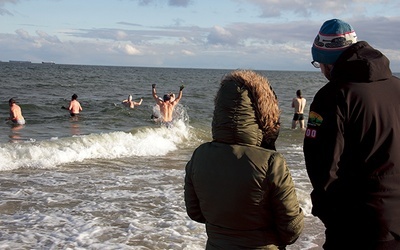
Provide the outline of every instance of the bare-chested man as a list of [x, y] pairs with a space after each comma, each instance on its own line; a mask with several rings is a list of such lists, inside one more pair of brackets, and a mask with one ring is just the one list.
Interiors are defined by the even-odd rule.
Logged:
[[80, 101], [77, 101], [78, 96], [75, 94], [73, 94], [71, 98], [70, 104], [68, 109], [70, 113], [71, 116], [74, 116], [78, 114], [82, 111], [82, 108], [79, 102]]
[[302, 93], [301, 90], [297, 90], [296, 93], [297, 97], [292, 99], [292, 106], [294, 109], [294, 114], [292, 122], [292, 129], [294, 129], [296, 128], [296, 124], [299, 123], [300, 124], [300, 128], [303, 129], [305, 128], [304, 123], [304, 114], [303, 116], [305, 106], [306, 104], [306, 99], [302, 97]]
[[162, 117], [162, 123], [164, 123], [168, 124], [172, 121], [172, 117], [175, 106], [177, 105], [182, 97], [182, 91], [185, 85], [181, 85], [180, 88], [178, 96], [177, 95], [176, 99], [174, 94], [165, 94], [162, 99], [157, 96], [156, 91], [156, 84], [152, 84], [152, 95], [160, 109], [160, 113]]
[[9, 104], [10, 110], [9, 108], [10, 113], [10, 117], [5, 120], [11, 120], [13, 123], [21, 125], [25, 124], [25, 120], [23, 116], [22, 117], [22, 112], [20, 106], [16, 104], [15, 100], [12, 98], [10, 99], [9, 100]]

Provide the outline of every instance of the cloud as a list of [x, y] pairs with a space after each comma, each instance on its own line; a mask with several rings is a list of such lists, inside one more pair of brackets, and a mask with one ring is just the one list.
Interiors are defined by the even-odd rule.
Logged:
[[5, 9], [1, 7], [0, 8], [0, 16], [8, 15], [12, 15], [12, 13]]
[[36, 30], [36, 33], [39, 37], [40, 38], [50, 43], [61, 43], [61, 42], [58, 38], [57, 36], [51, 36], [45, 32], [43, 31], [38, 30], [37, 32]]
[[349, 20], [349, 22], [353, 27], [357, 35], [358, 39], [366, 41], [373, 46], [383, 49], [390, 49], [399, 51], [399, 43], [398, 32], [395, 31], [394, 27], [400, 27], [400, 17], [375, 17], [371, 18], [357, 18]]
[[[375, 16], [367, 15], [365, 11], [373, 0], [366, 0], [360, 4], [360, 0], [336, 1], [328, 0], [324, 2], [300, 0], [295, 1], [281, 0], [230, 0], [232, 5], [209, 12], [209, 16], [202, 16], [200, 21], [195, 19], [200, 12], [200, 0], [120, 0], [146, 6], [134, 6], [136, 11], [153, 11], [156, 16], [151, 18], [151, 22], [146, 22], [147, 19], [137, 19], [118, 15], [112, 19], [102, 19], [100, 23], [96, 18], [92, 24], [87, 18], [89, 24], [74, 23], [69, 19], [63, 19], [59, 26], [26, 21], [18, 18], [31, 18], [24, 12], [15, 16], [6, 16], [10, 20], [15, 20], [15, 29], [0, 31], [0, 60], [14, 58], [19, 54], [21, 60], [33, 60], [42, 56], [61, 63], [72, 63], [114, 65], [128, 65], [161, 66], [223, 68], [233, 68], [242, 67], [276, 69], [302, 69], [309, 70], [310, 52], [311, 43], [325, 19], [334, 16], [335, 11], [347, 10], [339, 15], [354, 27], [360, 40], [365, 40], [374, 47], [386, 53], [391, 62], [392, 67], [397, 67], [394, 72], [399, 72], [400, 58], [398, 35], [395, 28], [400, 26], [400, 18], [397, 13], [400, 4], [392, 0], [386, 0], [385, 5], [380, 7], [384, 12], [376, 12]], [[0, 8], [12, 3], [29, 3], [33, 1], [0, 0]], [[183, 7], [188, 7], [188, 12], [178, 11]], [[164, 15], [164, 11], [168, 11], [170, 15]], [[360, 11], [352, 12], [349, 8]], [[67, 0], [63, 0], [59, 2], [67, 3]], [[280, 16], [272, 19], [271, 16]], [[216, 20], [212, 15], [217, 15]], [[228, 18], [234, 15], [234, 19]], [[248, 3], [252, 4], [249, 8]]]
[[69, 30], [64, 32], [65, 35], [73, 37], [75, 39], [98, 39], [114, 41], [127, 41], [136, 45], [159, 46], [163, 46], [167, 44], [183, 44], [204, 45], [205, 38], [209, 31], [209, 29], [204, 29], [197, 27], [190, 27], [180, 26], [174, 27], [169, 26], [165, 27], [140, 27], [140, 29], [133, 28], [131, 29], [91, 29]]
[[22, 39], [30, 41], [33, 41], [33, 37], [30, 36], [28, 32], [23, 29], [19, 29], [15, 31], [18, 36]]
[[131, 45], [129, 44], [125, 44], [120, 47], [122, 51], [128, 55], [138, 55], [142, 53], [137, 49]]
[[15, 32], [19, 38], [40, 47], [42, 43], [61, 43], [57, 36], [51, 36], [45, 32], [43, 31], [37, 30], [36, 32], [37, 36], [33, 36], [29, 34], [30, 33], [23, 29], [19, 29], [15, 31]]
[[129, 26], [133, 26], [140, 27], [143, 25], [133, 23], [125, 22], [117, 22], [117, 24], [125, 25]]
[[236, 39], [229, 30], [219, 26], [214, 26], [211, 30], [207, 38], [208, 43], [212, 45], [233, 45], [237, 43]]
[[[193, 1], [191, 0], [168, 0], [168, 4], [169, 6], [180, 7], [187, 7]], [[164, 0], [139, 0], [139, 5], [145, 6], [153, 4], [161, 3], [162, 4], [166, 1]]]
[[191, 51], [187, 50], [182, 50], [182, 52], [181, 50], [182, 54], [189, 56], [193, 56], [196, 54]]
[[0, 0], [0, 16], [8, 15], [13, 16], [13, 14], [9, 11], [3, 7], [6, 4], [10, 3], [15, 4], [19, 2], [18, 0]]
[[115, 36], [117, 40], [125, 40], [128, 36], [128, 34], [124, 31], [119, 30], [117, 31], [116, 32], [116, 36]]
[[[249, 3], [260, 8], [260, 17], [267, 18], [278, 17], [282, 17], [289, 13], [293, 14], [299, 17], [307, 17], [323, 15], [338, 16], [342, 17], [345, 16], [353, 16], [355, 13], [359, 15], [366, 12], [369, 4], [379, 3], [383, 2], [379, 0], [366, 0], [362, 1], [358, 0], [332, 0], [320, 1], [298, 0], [294, 1], [290, 0], [232, 0], [241, 3]], [[388, 6], [391, 4], [396, 4], [396, 0], [387, 0], [383, 3]]]
[[142, 54], [139, 49], [135, 48], [133, 45], [129, 44], [124, 44], [119, 43], [113, 47], [118, 51], [120, 51], [125, 54], [131, 56], [138, 55]]
[[[131, 29], [97, 29], [73, 30], [63, 33], [63, 42], [56, 36], [52, 36], [43, 31], [38, 30], [35, 35], [30, 35], [25, 29], [19, 29], [15, 31], [16, 38], [0, 39], [0, 45], [3, 56], [8, 56], [3, 52], [9, 49], [3, 45], [10, 41], [16, 41], [14, 47], [9, 50], [18, 55], [18, 50], [30, 50], [30, 54], [36, 55], [40, 53], [52, 51], [55, 58], [45, 57], [54, 60], [68, 60], [64, 63], [75, 63], [73, 62], [112, 65], [131, 65], [133, 57], [136, 64], [146, 66], [157, 66], [202, 67], [216, 68], [224, 67], [233, 68], [242, 67], [275, 69], [291, 67], [308, 69], [310, 59], [310, 51], [311, 43], [323, 22], [304, 20], [298, 21], [275, 23], [233, 23], [223, 26], [215, 26], [208, 28], [201, 28], [194, 26], [141, 27], [137, 29], [133, 25]], [[360, 39], [366, 40], [373, 46], [383, 51], [390, 52], [389, 57], [394, 65], [398, 64], [399, 58], [397, 35], [391, 27], [400, 27], [400, 17], [395, 18], [384, 18], [352, 19], [348, 20], [354, 27]], [[73, 39], [68, 39], [69, 34]]]
[[190, 4], [191, 1], [189, 0], [169, 0], [169, 5], [171, 6], [186, 7]]

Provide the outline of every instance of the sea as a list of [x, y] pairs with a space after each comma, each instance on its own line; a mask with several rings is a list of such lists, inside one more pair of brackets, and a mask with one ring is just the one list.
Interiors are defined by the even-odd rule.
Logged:
[[[0, 249], [169, 249], [204, 250], [207, 238], [204, 225], [193, 221], [186, 214], [183, 193], [185, 166], [197, 146], [212, 139], [211, 128], [215, 97], [221, 78], [232, 70], [224, 69], [160, 68], [46, 64], [1, 62], [0, 70]], [[312, 216], [310, 199], [311, 185], [306, 172], [302, 148], [304, 133], [301, 129], [291, 129], [293, 110], [291, 103], [297, 90], [301, 89], [307, 101], [305, 115], [307, 120], [309, 106], [315, 93], [327, 82], [320, 72], [254, 70], [268, 78], [279, 100], [282, 126], [276, 149], [284, 155], [294, 180], [300, 204], [306, 215], [304, 231], [295, 243], [286, 248], [291, 250], [320, 249], [324, 239], [324, 227], [317, 217]], [[155, 103], [151, 94], [151, 84], [156, 84], [159, 96], [171, 92], [178, 94], [180, 85], [184, 84], [183, 96], [174, 113], [175, 123], [169, 128], [160, 125], [151, 118]], [[26, 121], [25, 125], [16, 126], [9, 123], [8, 102], [13, 97], [20, 106]], [[72, 94], [77, 94], [83, 110], [79, 116], [71, 118], [63, 106], [68, 106]], [[132, 94], [134, 102], [143, 98], [143, 104], [132, 109], [126, 108], [120, 102]]]

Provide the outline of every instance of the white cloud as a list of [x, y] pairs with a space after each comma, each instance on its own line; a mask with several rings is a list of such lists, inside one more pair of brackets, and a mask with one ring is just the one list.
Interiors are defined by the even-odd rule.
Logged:
[[392, 6], [398, 6], [397, 0], [387, 0], [383, 1], [379, 0], [327, 0], [323, 1], [297, 0], [296, 1], [290, 0], [232, 0], [241, 3], [249, 3], [259, 8], [260, 16], [265, 18], [278, 17], [285, 17], [289, 12], [293, 16], [302, 17], [306, 17], [326, 15], [343, 17], [346, 16], [363, 15], [368, 11], [368, 7], [374, 4], [382, 4], [389, 8]]
[[129, 44], [124, 44], [126, 45], [123, 45], [119, 47], [121, 50], [122, 51], [128, 55], [138, 55], [142, 53], [139, 50], [133, 46]]
[[39, 37], [48, 42], [53, 43], [59, 43], [61, 42], [58, 38], [57, 36], [51, 36], [45, 32], [43, 31], [42, 31], [39, 30], [35, 32], [37, 33]]
[[182, 54], [189, 56], [193, 56], [196, 54], [191, 51], [187, 50], [182, 50], [182, 52], [181, 50]]
[[124, 31], [119, 30], [119, 31], [116, 32], [116, 39], [119, 40], [125, 40], [128, 36], [126, 32]]
[[[57, 9], [52, 10], [61, 17], [51, 22], [43, 22], [43, 15], [39, 15], [36, 10], [31, 13], [27, 12], [33, 1], [24, 0], [18, 1], [0, 0], [0, 8], [12, 10], [15, 15], [2, 17], [9, 25], [0, 32], [0, 60], [6, 60], [17, 57], [21, 60], [30, 60], [43, 57], [62, 63], [91, 63], [105, 65], [131, 65], [133, 60], [135, 65], [152, 66], [203, 67], [211, 68], [248, 66], [253, 68], [284, 69], [302, 69], [309, 70], [310, 51], [311, 43], [324, 21], [333, 17], [333, 12], [346, 10], [338, 16], [351, 24], [355, 29], [359, 38], [368, 42], [377, 49], [388, 52], [388, 57], [395, 72], [400, 72], [400, 41], [395, 30], [400, 26], [399, 3], [393, 0], [386, 0], [380, 7], [379, 12], [371, 11], [370, 5], [376, 0], [343, 0], [322, 2], [305, 0], [226, 0], [216, 1], [210, 6], [199, 0], [121, 0], [121, 5], [125, 6], [124, 11], [133, 14], [125, 15], [114, 6], [106, 11], [110, 15], [92, 16], [87, 12], [78, 12], [80, 16], [63, 18], [63, 14]], [[67, 0], [56, 0], [56, 6], [71, 6]], [[42, 5], [51, 0], [38, 0]], [[327, 5], [332, 12], [326, 12]], [[275, 14], [279, 18], [270, 18]], [[126, 9], [130, 5], [133, 9]], [[19, 3], [14, 6], [10, 7], [14, 3]]]
[[32, 38], [29, 34], [28, 32], [23, 29], [19, 29], [15, 31], [17, 35], [21, 38], [25, 40], [32, 40]]
[[[186, 7], [193, 1], [191, 0], [168, 0], [168, 4], [169, 6], [182, 7]], [[144, 5], [144, 6], [152, 4], [158, 5], [156, 4], [160, 3], [162, 4], [165, 3], [165, 0], [140, 0], [138, 1], [140, 5]]]
[[214, 26], [210, 32], [207, 38], [209, 44], [216, 45], [228, 44], [233, 45], [231, 44], [236, 44], [236, 40], [235, 38], [230, 31], [222, 27], [218, 26]]

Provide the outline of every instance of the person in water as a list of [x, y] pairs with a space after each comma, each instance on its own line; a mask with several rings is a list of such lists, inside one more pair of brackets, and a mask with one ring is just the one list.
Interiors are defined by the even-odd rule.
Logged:
[[143, 99], [141, 98], [139, 102], [132, 101], [132, 95], [130, 95], [129, 94], [128, 99], [123, 100], [122, 103], [125, 106], [133, 109], [136, 106], [140, 106], [142, 103]]
[[10, 99], [9, 100], [9, 107], [10, 117], [9, 117], [5, 120], [9, 120], [11, 121], [15, 124], [21, 125], [25, 124], [25, 120], [22, 114], [22, 111], [19, 105], [17, 105], [15, 100], [12, 98]]
[[180, 87], [178, 96], [175, 99], [175, 95], [170, 93], [171, 94], [165, 94], [162, 99], [157, 95], [156, 90], [156, 84], [152, 84], [152, 95], [153, 97], [160, 109], [161, 119], [162, 119], [162, 123], [169, 123], [172, 121], [173, 117], [172, 117], [174, 109], [181, 99], [184, 86], [185, 85], [181, 85]]
[[75, 94], [73, 94], [71, 98], [70, 104], [68, 108], [69, 111], [71, 116], [73, 116], [77, 115], [83, 110], [79, 102], [80, 101], [77, 101], [78, 96]]
[[292, 101], [292, 108], [294, 108], [294, 115], [292, 121], [292, 129], [295, 129], [297, 124], [298, 122], [299, 124], [301, 129], [303, 129], [305, 128], [304, 123], [304, 109], [306, 104], [306, 100], [302, 95], [301, 89], [296, 91], [296, 96]]

